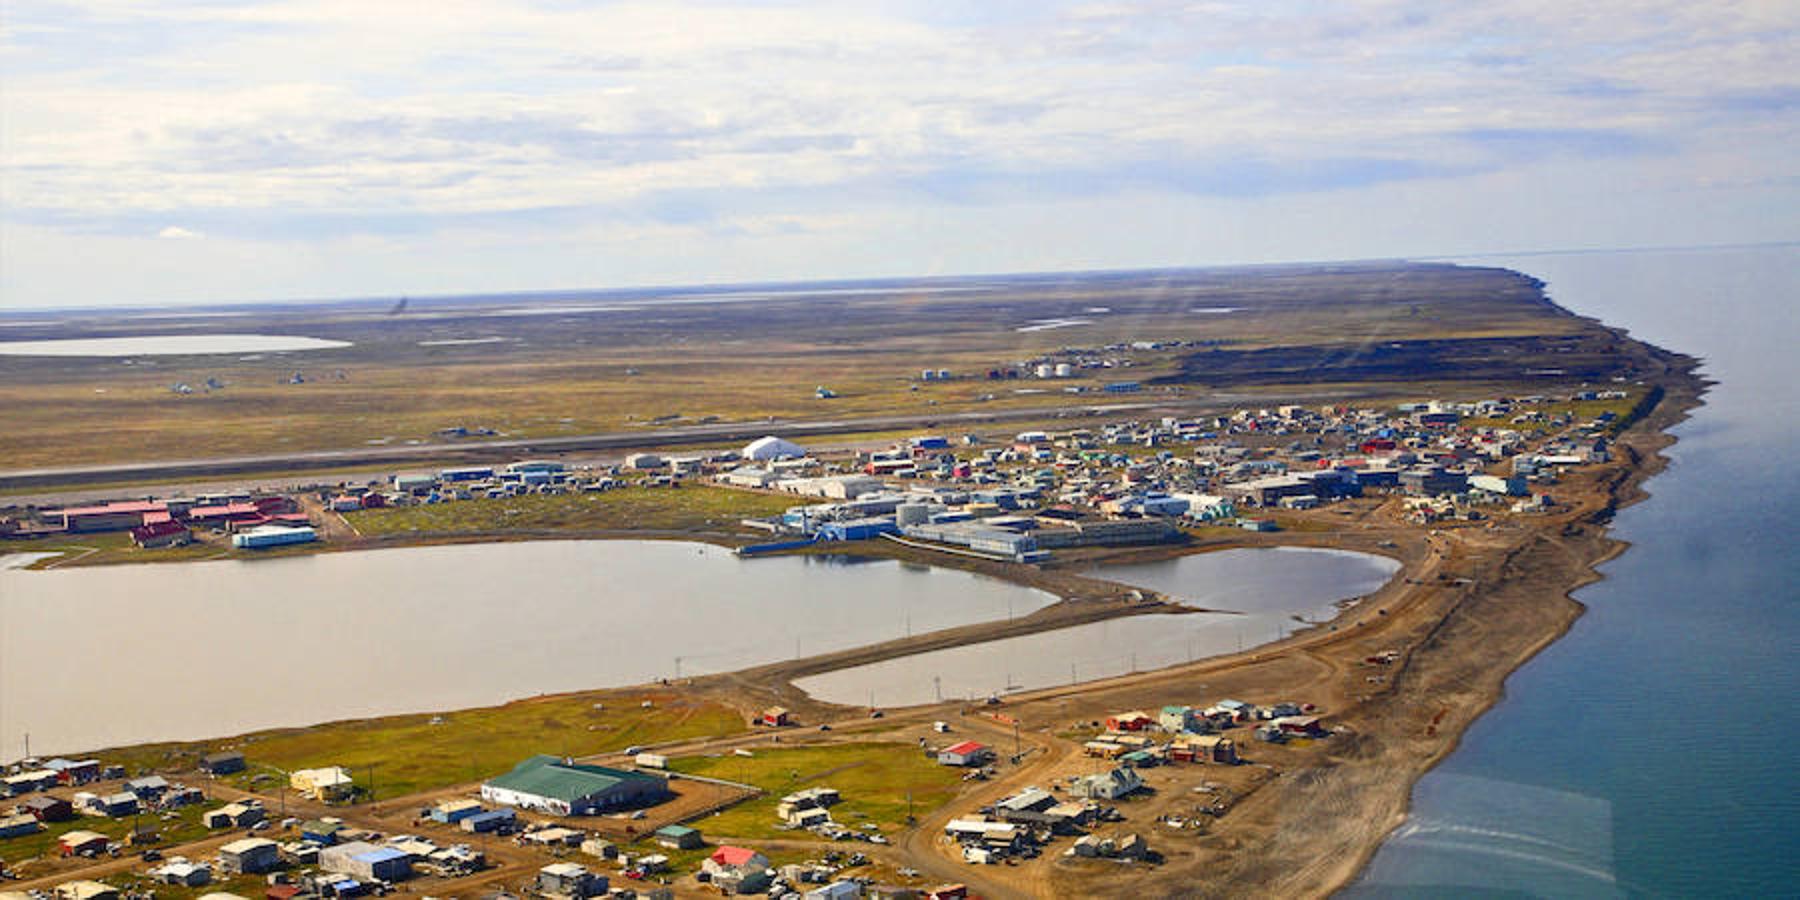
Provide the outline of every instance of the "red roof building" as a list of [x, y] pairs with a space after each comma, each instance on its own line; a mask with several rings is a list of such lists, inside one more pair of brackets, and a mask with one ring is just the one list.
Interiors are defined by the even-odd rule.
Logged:
[[979, 766], [992, 757], [992, 751], [987, 746], [975, 741], [965, 741], [940, 750], [937, 755], [938, 762], [943, 765], [960, 766]]
[[161, 521], [150, 523], [131, 529], [130, 533], [133, 543], [141, 548], [153, 548], [183, 545], [192, 541], [192, 534], [187, 526], [167, 519], [166, 514]]

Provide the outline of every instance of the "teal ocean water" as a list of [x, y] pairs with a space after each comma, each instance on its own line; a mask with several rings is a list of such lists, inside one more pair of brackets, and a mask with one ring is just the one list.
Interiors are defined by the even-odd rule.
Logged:
[[1619, 514], [1613, 533], [1634, 546], [1602, 568], [1606, 579], [1576, 594], [1589, 610], [1570, 633], [1508, 679], [1505, 699], [1471, 728], [1460, 748], [1416, 787], [1412, 814], [1343, 897], [1793, 897], [1800, 882], [1800, 721], [1796, 652], [1800, 650], [1800, 543], [1795, 533], [1800, 494], [1800, 411], [1795, 401], [1800, 359], [1800, 247], [1617, 253], [1472, 261], [1508, 266], [1544, 279], [1555, 301], [1664, 347], [1704, 358], [1704, 374], [1718, 382], [1694, 417], [1677, 428], [1671, 467], [1646, 485], [1654, 497]]

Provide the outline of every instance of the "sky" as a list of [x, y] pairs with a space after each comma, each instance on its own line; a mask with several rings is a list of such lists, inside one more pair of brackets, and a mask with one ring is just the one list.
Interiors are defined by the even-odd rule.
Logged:
[[1800, 241], [1800, 3], [1621, 0], [1254, 2], [615, 2], [447, 0], [103, 0], [67, 3], [0, 0], [0, 308], [244, 301], [1429, 256], [1508, 251]]

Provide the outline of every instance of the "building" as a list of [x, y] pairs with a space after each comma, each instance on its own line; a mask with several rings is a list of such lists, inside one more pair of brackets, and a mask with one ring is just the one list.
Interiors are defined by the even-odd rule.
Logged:
[[746, 460], [764, 461], [805, 456], [807, 451], [799, 445], [776, 436], [765, 436], [747, 444], [741, 452], [741, 456]]
[[72, 533], [80, 533], [124, 530], [141, 526], [153, 518], [167, 519], [169, 511], [167, 503], [150, 501], [113, 502], [112, 503], [47, 511], [43, 513], [44, 518]]
[[1134, 710], [1111, 715], [1105, 721], [1105, 726], [1108, 731], [1119, 732], [1137, 732], [1156, 724], [1159, 721], [1140, 710]]
[[395, 847], [380, 847], [364, 842], [358, 841], [326, 848], [320, 851], [319, 865], [324, 870], [365, 880], [394, 881], [404, 880], [412, 874], [410, 854]]
[[212, 880], [212, 870], [206, 866], [177, 858], [149, 871], [149, 875], [166, 884], [193, 887], [203, 886]]
[[1197, 732], [1210, 730], [1210, 726], [1200, 712], [1192, 707], [1183, 705], [1171, 705], [1162, 708], [1158, 717], [1158, 725], [1166, 732], [1172, 733]]
[[4, 785], [4, 795], [9, 796], [17, 796], [28, 793], [48, 789], [60, 783], [58, 773], [50, 769], [38, 769], [9, 776], [0, 781], [0, 785]]
[[941, 765], [973, 767], [982, 765], [993, 758], [993, 751], [987, 746], [975, 741], [964, 741], [938, 751], [937, 760]]
[[1171, 760], [1188, 762], [1236, 765], [1238, 761], [1234, 743], [1231, 739], [1212, 735], [1182, 735], [1171, 742], [1168, 753]]
[[75, 813], [72, 804], [66, 799], [47, 794], [37, 794], [26, 798], [20, 805], [21, 811], [29, 814], [37, 820], [46, 823], [64, 821], [74, 818]]
[[654, 832], [654, 838], [659, 845], [671, 849], [683, 850], [697, 848], [703, 845], [703, 837], [700, 831], [690, 827], [672, 824], [659, 829]]
[[463, 800], [449, 800], [441, 801], [432, 808], [428, 818], [443, 824], [456, 824], [472, 816], [482, 813], [485, 809], [478, 801], [465, 799]]
[[266, 813], [260, 804], [234, 802], [218, 809], [205, 812], [202, 817], [203, 824], [210, 829], [248, 827], [266, 819]]
[[54, 896], [59, 900], [119, 900], [120, 894], [118, 889], [101, 882], [89, 880], [78, 880], [57, 885], [54, 890]]
[[222, 846], [219, 851], [218, 860], [221, 871], [236, 874], [258, 874], [276, 870], [281, 864], [279, 847], [274, 841], [261, 838], [246, 838]]
[[1075, 797], [1102, 800], [1118, 799], [1142, 788], [1144, 783], [1134, 770], [1126, 765], [1107, 772], [1075, 778], [1069, 784], [1069, 794]]
[[322, 768], [296, 770], [290, 774], [290, 788], [304, 796], [324, 802], [340, 801], [349, 798], [355, 790], [351, 774], [345, 768], [334, 766]]
[[57, 758], [44, 763], [45, 768], [56, 773], [58, 783], [65, 785], [78, 785], [99, 779], [101, 775], [101, 763], [95, 759], [79, 760], [79, 761]]
[[74, 830], [61, 835], [58, 840], [58, 845], [61, 856], [65, 857], [80, 856], [91, 856], [105, 852], [110, 841], [105, 835], [86, 830]]
[[643, 471], [660, 469], [666, 467], [666, 462], [661, 456], [651, 453], [637, 453], [626, 456], [624, 462], [625, 467], [634, 470]]
[[790, 711], [782, 707], [771, 707], [763, 711], [756, 724], [772, 727], [785, 727], [793, 724]]
[[1426, 466], [1403, 470], [1398, 477], [1399, 484], [1407, 493], [1419, 496], [1433, 496], [1449, 493], [1460, 493], [1468, 488], [1468, 476], [1459, 472], [1450, 472], [1440, 466]]
[[121, 818], [137, 814], [143, 809], [137, 795], [128, 791], [123, 791], [92, 799], [88, 805], [89, 810], [94, 814], [114, 818]]
[[338, 841], [338, 835], [345, 830], [345, 824], [340, 820], [333, 818], [305, 821], [300, 826], [301, 836], [303, 840], [323, 846], [335, 845]]
[[167, 780], [159, 775], [150, 775], [127, 781], [124, 786], [129, 791], [144, 801], [155, 801], [169, 791], [171, 786]]
[[769, 869], [769, 859], [760, 853], [750, 849], [732, 846], [721, 846], [703, 862], [702, 870], [712, 876], [729, 875], [742, 877], [752, 874], [759, 874]]
[[577, 863], [564, 862], [545, 866], [539, 870], [535, 883], [537, 890], [548, 897], [576, 900], [603, 895], [609, 892], [609, 881], [607, 877], [593, 873]]
[[644, 806], [659, 802], [668, 796], [667, 784], [662, 778], [642, 773], [573, 763], [551, 756], [539, 755], [523, 761], [510, 772], [482, 784], [481, 795], [487, 801], [558, 815], [587, 815], [627, 808]]
[[459, 825], [462, 831], [479, 834], [505, 831], [513, 826], [517, 818], [513, 809], [497, 809], [474, 814], [461, 819]]
[[205, 755], [200, 762], [202, 770], [214, 776], [230, 774], [242, 771], [246, 768], [245, 756], [240, 752], [236, 751], [224, 751]]
[[312, 542], [318, 540], [316, 530], [308, 526], [292, 526], [262, 525], [232, 535], [232, 545], [238, 549], [263, 549], [281, 546]]
[[130, 536], [134, 545], [142, 549], [152, 549], [186, 545], [193, 541], [192, 531], [185, 525], [171, 520], [164, 520], [130, 528]]
[[37, 833], [44, 828], [43, 822], [30, 812], [22, 812], [10, 815], [0, 815], [0, 839], [18, 837]]

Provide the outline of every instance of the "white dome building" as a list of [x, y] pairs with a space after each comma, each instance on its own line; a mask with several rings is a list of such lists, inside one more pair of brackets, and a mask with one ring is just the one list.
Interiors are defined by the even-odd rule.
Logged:
[[802, 447], [792, 442], [773, 436], [765, 436], [746, 445], [742, 451], [742, 457], [748, 460], [766, 461], [784, 458], [805, 456], [807, 451]]

